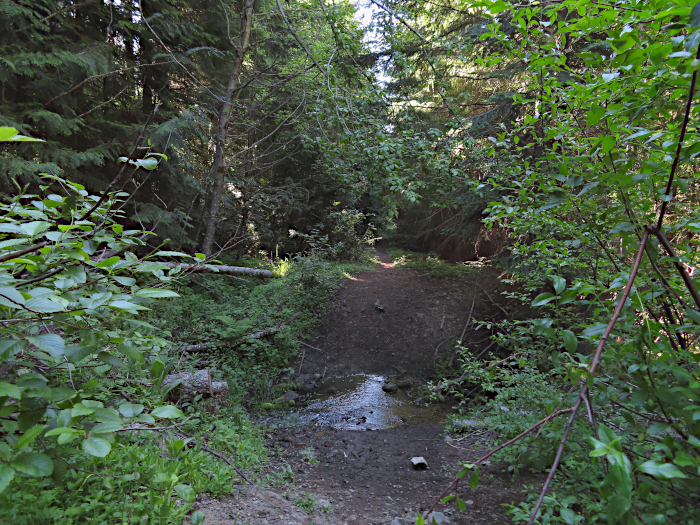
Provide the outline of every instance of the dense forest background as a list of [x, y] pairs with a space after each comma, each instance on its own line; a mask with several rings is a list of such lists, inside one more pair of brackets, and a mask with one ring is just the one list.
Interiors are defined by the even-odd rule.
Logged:
[[[700, 374], [696, 334], [700, 325], [700, 298], [695, 281], [700, 223], [696, 158], [700, 153], [696, 80], [700, 61], [700, 7], [683, 0], [374, 1], [372, 28], [359, 27], [353, 2], [225, 0], [89, 0], [82, 2], [5, 0], [0, 2], [0, 195], [2, 202], [0, 253], [0, 508], [15, 523], [79, 523], [86, 522], [171, 523], [204, 519], [181, 502], [193, 502], [196, 492], [222, 493], [237, 471], [214, 463], [205, 450], [182, 447], [201, 438], [203, 425], [219, 421], [208, 443], [234, 454], [239, 466], [254, 470], [265, 453], [260, 435], [245, 416], [256, 404], [273, 398], [268, 380], [284, 369], [345, 273], [370, 265], [363, 246], [379, 230], [400, 246], [460, 263], [488, 257], [519, 290], [509, 296], [531, 311], [530, 319], [504, 320], [491, 331], [496, 350], [483, 362], [462, 347], [457, 365], [430, 387], [436, 401], [449, 399], [465, 413], [487, 418], [499, 429], [498, 457], [514, 474], [525, 469], [547, 471], [547, 482], [511, 513], [514, 520], [532, 523], [696, 523], [700, 469]], [[176, 406], [169, 402], [166, 376], [178, 367], [198, 368], [205, 361], [234, 386], [226, 413], [211, 413], [198, 400]], [[175, 464], [161, 458], [149, 428], [167, 428]], [[478, 485], [480, 461], [463, 467], [443, 495], [463, 477]], [[213, 348], [208, 357], [182, 350], [202, 342]], [[513, 406], [519, 417], [501, 420], [500, 406]], [[133, 473], [134, 464], [154, 465], [148, 474]], [[264, 285], [241, 276], [272, 278]], [[117, 487], [124, 500], [104, 494]]]

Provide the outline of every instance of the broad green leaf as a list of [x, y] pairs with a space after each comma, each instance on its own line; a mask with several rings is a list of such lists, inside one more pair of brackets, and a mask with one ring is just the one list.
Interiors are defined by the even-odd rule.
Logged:
[[28, 445], [46, 429], [49, 425], [36, 425], [30, 429], [25, 432], [17, 441], [12, 448], [15, 450], [19, 450], [25, 446]]
[[92, 408], [87, 407], [81, 402], [72, 407], [71, 412], [71, 416], [74, 417], [86, 416], [92, 414], [95, 410]]
[[574, 511], [568, 508], [564, 508], [560, 509], [560, 516], [564, 521], [567, 525], [576, 525], [575, 516], [575, 515]]
[[149, 170], [157, 169], [158, 163], [157, 159], [151, 158], [146, 158], [144, 159], [138, 159], [134, 162], [130, 162], [131, 164], [135, 164], [137, 167]]
[[22, 388], [30, 388], [39, 389], [45, 387], [47, 383], [47, 379], [40, 374], [36, 373], [27, 373], [21, 375], [18, 379], [16, 385]]
[[581, 332], [581, 337], [588, 339], [596, 337], [602, 335], [607, 327], [607, 325], [602, 323], [596, 323], [590, 326], [589, 326]]
[[38, 348], [47, 352], [53, 357], [60, 357], [64, 355], [65, 348], [65, 344], [62, 338], [57, 334], [43, 334], [38, 336], [28, 337], [28, 341], [33, 344]]
[[117, 351], [122, 354], [127, 356], [128, 358], [138, 362], [143, 363], [145, 360], [143, 353], [135, 347], [125, 344], [117, 345]]
[[670, 463], [664, 463], [658, 460], [649, 460], [637, 467], [637, 470], [657, 478], [663, 479], [684, 478], [688, 477], [677, 467]]
[[29, 476], [36, 477], [49, 476], [53, 471], [53, 462], [50, 457], [44, 454], [36, 452], [28, 452], [17, 455], [10, 463], [10, 466], [16, 470]]
[[14, 469], [5, 464], [0, 463], [0, 493], [2, 493], [9, 485], [12, 481], [14, 477], [15, 473]]
[[15, 238], [17, 239], [11, 239], [0, 241], [0, 250], [11, 247], [16, 246], [20, 244], [26, 244], [28, 243], [27, 239], [18, 238], [20, 239]]
[[0, 127], [0, 141], [9, 141], [15, 136], [18, 134], [18, 130], [12, 127]]
[[533, 300], [532, 305], [534, 307], [541, 306], [546, 304], [556, 299], [556, 295], [551, 293], [547, 292], [539, 295]]
[[0, 127], [0, 142], [44, 142], [43, 140], [25, 136], [18, 134], [17, 128], [9, 127]]
[[158, 418], [173, 419], [179, 418], [183, 416], [183, 414], [181, 410], [173, 405], [166, 405], [155, 408], [150, 414], [154, 417]]
[[138, 265], [135, 270], [139, 272], [150, 272], [160, 270], [169, 270], [168, 266], [164, 264], [153, 262], [145, 262]]
[[126, 403], [122, 403], [124, 404], [119, 405], [119, 411], [123, 416], [128, 418], [137, 416], [142, 413], [144, 409], [144, 405], [138, 404]]
[[174, 489], [178, 497], [185, 501], [191, 503], [195, 501], [195, 492], [191, 486], [182, 484], [176, 484]]
[[608, 523], [617, 523], [629, 511], [631, 504], [630, 498], [619, 494], [616, 494], [609, 498], [605, 508], [608, 519]]
[[624, 138], [624, 141], [628, 141], [637, 138], [647, 135], [653, 132], [654, 131], [648, 130], [642, 130], [635, 133]]
[[118, 276], [112, 276], [111, 278], [113, 279], [124, 286], [132, 286], [136, 284], [136, 279], [130, 277]]
[[99, 409], [104, 407], [104, 404], [100, 401], [89, 399], [84, 399], [82, 402], [83, 405], [89, 408], [94, 409]]
[[469, 486], [472, 488], [476, 488], [478, 486], [480, 477], [479, 475], [479, 471], [477, 469], [472, 475], [470, 478], [469, 482]]
[[104, 434], [116, 432], [123, 428], [122, 422], [107, 422], [103, 423], [100, 423], [94, 426], [91, 431], [92, 434]]
[[562, 330], [562, 336], [564, 345], [567, 351], [572, 354], [576, 351], [578, 344], [577, 338], [575, 334], [570, 330]]
[[58, 436], [57, 442], [60, 446], [61, 445], [68, 443], [75, 440], [78, 436], [80, 434], [76, 433], [72, 434], [68, 433], [66, 434], [62, 434]]
[[97, 358], [102, 362], [109, 365], [122, 368], [126, 366], [124, 362], [114, 355], [104, 351], [97, 354]]
[[57, 435], [72, 434], [79, 434], [83, 433], [83, 431], [69, 427], [60, 427], [48, 431], [48, 432], [44, 435], [48, 437]]
[[700, 2], [696, 2], [690, 13], [689, 20], [690, 25], [694, 28], [700, 27]]
[[149, 414], [140, 414], [134, 419], [138, 422], [148, 424], [153, 424], [155, 423], [155, 419]]
[[553, 277], [552, 275], [553, 286], [557, 295], [561, 295], [561, 294], [564, 290], [566, 286], [566, 281], [564, 277], [554, 275]]
[[65, 355], [69, 363], [78, 363], [92, 354], [97, 352], [97, 348], [93, 346], [73, 346], [65, 348]]
[[118, 256], [113, 256], [101, 262], [96, 265], [97, 268], [108, 268], [114, 265], [121, 260]]
[[0, 381], [0, 397], [4, 397], [6, 396], [11, 397], [17, 399], [21, 399], [21, 390], [15, 385], [8, 383]]
[[111, 444], [107, 440], [100, 438], [94, 437], [90, 437], [82, 442], [82, 448], [85, 453], [92, 456], [99, 457], [104, 457], [110, 452], [111, 448]]
[[65, 309], [63, 306], [55, 302], [45, 298], [33, 298], [26, 301], [24, 305], [26, 308], [34, 312], [45, 313], [54, 313], [64, 311]]
[[3, 361], [8, 358], [14, 355], [22, 350], [26, 347], [27, 343], [26, 341], [14, 339], [2, 339], [0, 342], [0, 361]]
[[13, 288], [5, 286], [1, 286], [0, 289], [0, 305], [7, 306], [7, 307], [16, 309], [21, 308], [25, 301], [24, 296], [19, 292]]
[[700, 324], [700, 313], [696, 310], [689, 307], [685, 309], [685, 314], [693, 320], [696, 324]]
[[20, 226], [25, 233], [30, 236], [34, 236], [46, 230], [51, 227], [51, 223], [44, 221], [34, 221], [30, 222], [22, 223]]
[[180, 295], [175, 292], [170, 290], [160, 289], [141, 289], [133, 295], [137, 297], [150, 298], [165, 298], [180, 297]]
[[489, 12], [494, 15], [498, 14], [509, 9], [511, 7], [502, 0], [496, 0], [496, 1], [492, 3], [489, 7]]
[[117, 300], [119, 301], [114, 301], [108, 304], [110, 307], [122, 310], [133, 311], [145, 310], [149, 310], [149, 308], [126, 301], [122, 300]]
[[152, 255], [154, 256], [163, 257], [183, 257], [192, 258], [192, 256], [186, 253], [174, 251], [159, 251]]
[[613, 149], [616, 143], [616, 138], [608, 135], [608, 136], [603, 137], [602, 142], [601, 140], [602, 155], [607, 155], [607, 153]]

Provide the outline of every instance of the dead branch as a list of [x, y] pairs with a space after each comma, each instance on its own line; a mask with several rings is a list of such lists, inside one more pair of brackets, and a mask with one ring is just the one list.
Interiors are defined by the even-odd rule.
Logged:
[[212, 266], [206, 265], [179, 263], [155, 261], [170, 268], [174, 268], [178, 267], [184, 271], [203, 273], [215, 273], [239, 275], [244, 275], [254, 277], [275, 278], [274, 274], [269, 270], [254, 268], [240, 267], [221, 265]]

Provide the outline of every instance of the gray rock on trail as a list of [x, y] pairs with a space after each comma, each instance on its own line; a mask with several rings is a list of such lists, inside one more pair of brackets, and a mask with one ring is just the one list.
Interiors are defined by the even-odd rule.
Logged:
[[303, 383], [299, 388], [299, 392], [303, 394], [307, 394], [313, 391], [317, 387], [312, 383]]
[[[435, 524], [438, 525], [449, 525], [450, 522], [449, 518], [440, 512], [433, 512], [424, 518], [425, 523], [431, 525]], [[395, 518], [391, 521], [391, 525], [415, 525], [415, 518]]]
[[293, 401], [297, 400], [300, 396], [296, 392], [292, 391], [289, 391], [279, 397], [277, 401], [287, 401], [285, 402]]
[[431, 512], [425, 519], [425, 523], [428, 524], [433, 525], [434, 523], [438, 525], [449, 524], [450, 520], [444, 514], [440, 512]]
[[481, 427], [485, 427], [488, 425], [483, 421], [479, 420], [467, 419], [462, 419], [460, 420], [454, 420], [453, 425], [457, 428], [466, 428]]
[[394, 383], [387, 383], [382, 386], [382, 390], [386, 392], [391, 393], [395, 392], [398, 388], [398, 386]]
[[418, 470], [422, 469], [426, 469], [428, 466], [427, 461], [422, 457], [414, 457], [410, 459], [412, 465], [414, 469]]

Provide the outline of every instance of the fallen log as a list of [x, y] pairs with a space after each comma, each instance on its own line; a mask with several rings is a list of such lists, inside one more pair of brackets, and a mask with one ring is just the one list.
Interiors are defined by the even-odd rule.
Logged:
[[211, 372], [207, 369], [193, 371], [167, 375], [163, 381], [161, 386], [165, 387], [174, 383], [179, 380], [180, 384], [171, 391], [175, 398], [192, 398], [199, 394], [206, 397], [210, 397], [219, 398], [225, 396], [228, 391], [228, 383], [225, 381], [212, 381]]
[[274, 278], [274, 274], [269, 270], [254, 268], [229, 266], [223, 265], [205, 265], [181, 263], [153, 261], [171, 268], [175, 268], [178, 267], [185, 271], [201, 273], [215, 273], [237, 275], [244, 275], [254, 277]]
[[[207, 351], [225, 343], [224, 341], [218, 341], [216, 342], [182, 346], [181, 352], [202, 352]], [[256, 339], [261, 339], [261, 338], [277, 334], [285, 328], [285, 325], [278, 327], [257, 331], [243, 336], [243, 338]]]
[[[280, 324], [276, 327], [258, 331], [243, 336], [244, 338], [257, 339], [274, 335], [282, 331], [286, 328], [286, 323], [291, 323], [295, 318], [301, 314], [301, 312], [297, 312], [286, 321]], [[180, 351], [185, 352], [201, 352], [210, 350], [224, 343], [223, 341], [216, 341], [218, 342], [196, 344], [192, 345], [187, 345], [181, 348]]]

